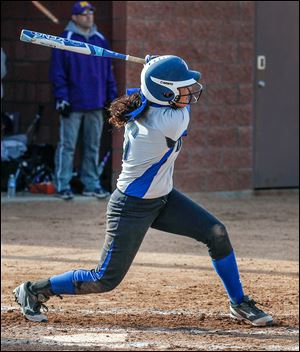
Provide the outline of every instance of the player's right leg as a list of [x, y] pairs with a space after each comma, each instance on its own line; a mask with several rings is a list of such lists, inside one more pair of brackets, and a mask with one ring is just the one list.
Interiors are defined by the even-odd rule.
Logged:
[[230, 316], [234, 319], [240, 320], [244, 320], [250, 323], [255, 326], [263, 326], [272, 325], [273, 321], [272, 316], [268, 314], [261, 309], [257, 308], [256, 303], [251, 297], [245, 295], [242, 302], [239, 304], [235, 304], [230, 301]]
[[178, 191], [174, 190], [169, 194], [165, 208], [163, 210], [152, 225], [153, 228], [164, 231], [193, 238], [207, 245], [214, 269], [222, 281], [230, 300], [230, 307], [231, 317], [249, 322], [253, 325], [270, 325], [272, 322], [272, 317], [268, 314], [257, 308], [254, 301], [244, 294], [235, 255], [225, 226], [213, 215], [201, 206], [190, 199]]

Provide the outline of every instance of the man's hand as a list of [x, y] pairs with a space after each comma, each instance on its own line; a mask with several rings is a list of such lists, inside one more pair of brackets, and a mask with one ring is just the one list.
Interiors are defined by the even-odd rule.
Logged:
[[64, 118], [65, 117], [69, 117], [69, 116], [71, 112], [71, 107], [70, 103], [64, 100], [57, 100], [56, 105], [56, 110], [58, 110]]

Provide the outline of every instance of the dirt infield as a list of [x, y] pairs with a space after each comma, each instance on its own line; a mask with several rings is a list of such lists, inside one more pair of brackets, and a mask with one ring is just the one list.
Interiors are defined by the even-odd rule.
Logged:
[[228, 301], [223, 287], [213, 269], [205, 245], [184, 237], [168, 234], [154, 230], [149, 231], [129, 272], [122, 283], [112, 292], [97, 295], [55, 297], [48, 302], [48, 323], [34, 323], [24, 320], [11, 294], [12, 289], [23, 281], [40, 279], [77, 268], [91, 269], [96, 266], [100, 249], [104, 239], [106, 201], [84, 200], [79, 197], [72, 202], [54, 201], [1, 202], [2, 263], [1, 310], [1, 350], [38, 350], [42, 351], [67, 350], [169, 350], [284, 351], [299, 351], [299, 281], [298, 277], [299, 259], [299, 195], [297, 191], [260, 193], [255, 195], [251, 192], [231, 193], [190, 194], [191, 197], [217, 216], [226, 226], [236, 253], [245, 292], [264, 305], [264, 309], [273, 315], [275, 322], [274, 327], [258, 328], [244, 323], [232, 321], [229, 316]]

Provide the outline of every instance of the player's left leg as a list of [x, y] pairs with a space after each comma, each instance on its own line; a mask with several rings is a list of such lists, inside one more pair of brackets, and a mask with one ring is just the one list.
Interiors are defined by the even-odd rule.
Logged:
[[44, 322], [48, 321], [47, 316], [41, 311], [43, 308], [47, 310], [46, 306], [43, 304], [52, 296], [54, 296], [49, 280], [42, 280], [36, 283], [32, 283], [28, 281], [23, 283], [14, 289], [13, 292], [16, 302], [20, 305], [22, 314], [30, 321], [39, 322]]
[[164, 231], [193, 238], [206, 244], [215, 270], [221, 279], [229, 297], [230, 301], [230, 308], [231, 316], [237, 319], [243, 319], [248, 321], [255, 325], [266, 325], [272, 323], [272, 317], [256, 307], [254, 301], [244, 294], [240, 278], [237, 264], [234, 252], [225, 226], [214, 216], [205, 209], [178, 191], [174, 190], [168, 196], [166, 205], [154, 222], [151, 227]]
[[110, 198], [107, 208], [107, 221], [105, 241], [100, 256], [100, 261], [95, 269], [87, 270], [81, 269], [73, 270], [53, 276], [48, 279], [34, 282], [27, 281], [19, 286], [14, 290], [16, 301], [20, 304], [22, 313], [27, 319], [38, 322], [47, 321], [47, 317], [41, 311], [42, 306], [52, 295], [72, 295], [87, 294], [107, 292], [118, 286], [126, 275], [148, 229], [165, 204], [165, 197], [153, 199], [143, 199], [127, 196], [118, 190], [115, 190]]

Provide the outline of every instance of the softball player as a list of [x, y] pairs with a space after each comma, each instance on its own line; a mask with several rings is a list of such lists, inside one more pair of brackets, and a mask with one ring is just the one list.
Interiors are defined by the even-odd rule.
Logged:
[[272, 317], [256, 307], [255, 302], [244, 294], [233, 249], [225, 226], [214, 216], [173, 187], [173, 175], [174, 163], [182, 146], [182, 138], [186, 133], [189, 122], [189, 106], [199, 100], [203, 87], [199, 82], [200, 72], [190, 70], [185, 62], [177, 56], [148, 57], [141, 74], [141, 89], [131, 90], [128, 94], [115, 100], [110, 107], [110, 122], [117, 127], [125, 126], [124, 148], [122, 170], [117, 182], [117, 187], [109, 201], [107, 211], [107, 230], [104, 245], [97, 268], [90, 270], [74, 270], [36, 282], [27, 281], [16, 288], [13, 292], [24, 316], [31, 321], [47, 321], [47, 317], [40, 311], [44, 304], [52, 295], [75, 295], [107, 292], [114, 289], [123, 279], [129, 269], [149, 227], [171, 233], [190, 237], [207, 245], [213, 266], [223, 283], [229, 298], [230, 313], [233, 318], [247, 321], [255, 325], [265, 326], [272, 324]]

